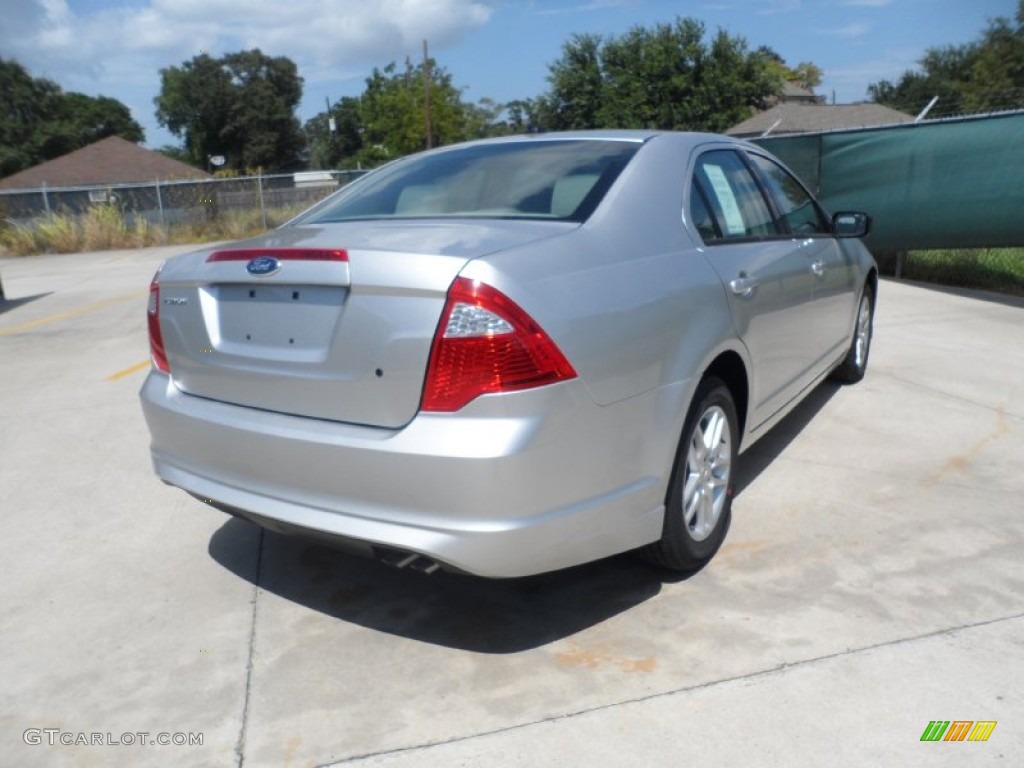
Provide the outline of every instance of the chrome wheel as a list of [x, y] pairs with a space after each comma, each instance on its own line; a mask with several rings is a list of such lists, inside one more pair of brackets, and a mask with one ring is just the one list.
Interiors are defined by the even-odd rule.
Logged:
[[867, 293], [861, 297], [855, 334], [854, 349], [854, 363], [858, 369], [863, 369], [866, 364], [871, 338], [871, 308]]
[[694, 541], [703, 541], [714, 531], [727, 501], [732, 461], [732, 440], [728, 417], [720, 406], [714, 405], [703, 412], [693, 431], [688, 448], [682, 496], [683, 517], [685, 526]]

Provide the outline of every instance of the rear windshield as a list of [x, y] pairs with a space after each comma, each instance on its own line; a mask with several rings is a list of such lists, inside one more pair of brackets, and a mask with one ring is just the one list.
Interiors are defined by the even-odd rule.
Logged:
[[570, 140], [566, 139], [469, 145], [439, 152], [415, 156], [386, 167], [341, 192], [333, 201], [314, 211], [301, 223], [316, 223], [366, 219], [461, 217], [488, 218], [525, 218], [583, 222], [588, 217], [641, 144], [633, 140]]

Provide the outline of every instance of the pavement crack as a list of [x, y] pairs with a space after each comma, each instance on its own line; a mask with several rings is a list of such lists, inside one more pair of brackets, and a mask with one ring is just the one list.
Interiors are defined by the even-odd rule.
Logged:
[[553, 723], [626, 705], [641, 703], [711, 688], [721, 685], [753, 680], [842, 658], [906, 644], [1017, 620], [1024, 619], [1024, 612], [1006, 616], [945, 628], [908, 637], [898, 638], [861, 647], [853, 648], [798, 661], [784, 662], [763, 670], [717, 679], [638, 697], [618, 701], [542, 718], [509, 726], [457, 737], [441, 741], [383, 750], [348, 757], [341, 760], [318, 764], [315, 768], [333, 768], [369, 758], [414, 752], [511, 732], [546, 723]]
[[260, 589], [262, 562], [264, 546], [264, 529], [259, 527], [256, 566], [253, 582], [252, 612], [246, 669], [246, 677], [242, 715], [239, 735], [235, 750], [238, 768], [243, 768], [245, 761], [245, 752], [254, 658]]

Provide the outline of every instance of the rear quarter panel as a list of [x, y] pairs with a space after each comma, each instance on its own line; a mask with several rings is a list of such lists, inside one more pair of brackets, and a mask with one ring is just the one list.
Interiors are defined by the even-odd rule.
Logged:
[[682, 216], [687, 163], [693, 140], [664, 134], [649, 141], [631, 162], [591, 218], [577, 230], [539, 243], [498, 253], [469, 263], [461, 274], [490, 283], [516, 301], [544, 328], [564, 352], [597, 404], [608, 407], [630, 398], [655, 392], [647, 423], [636, 425], [635, 435], [614, 436], [625, 441], [639, 438], [650, 457], [651, 470], [665, 475], [676, 446], [692, 393], [703, 370], [718, 353], [729, 348], [746, 357], [736, 337], [723, 285], [688, 234]]

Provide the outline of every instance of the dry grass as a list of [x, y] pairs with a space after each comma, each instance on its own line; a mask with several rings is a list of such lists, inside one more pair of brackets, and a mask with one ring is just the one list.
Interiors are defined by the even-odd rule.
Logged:
[[235, 240], [258, 235], [288, 220], [306, 208], [304, 204], [266, 211], [266, 226], [260, 210], [228, 211], [213, 219], [167, 225], [153, 225], [141, 217], [126, 218], [120, 209], [112, 205], [92, 206], [84, 215], [50, 213], [28, 224], [0, 224], [0, 250], [21, 256], [43, 253], [62, 253], [143, 247], [157, 245], [198, 243], [216, 240]]

